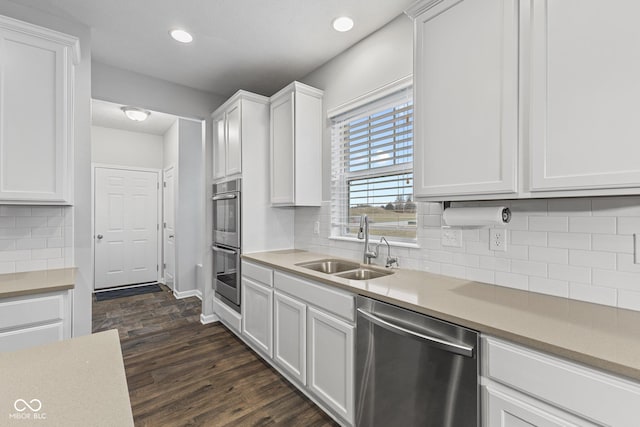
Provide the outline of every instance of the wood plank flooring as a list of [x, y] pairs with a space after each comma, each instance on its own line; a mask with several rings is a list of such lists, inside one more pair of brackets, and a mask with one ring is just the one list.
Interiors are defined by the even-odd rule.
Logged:
[[93, 332], [116, 328], [119, 332], [133, 413], [136, 426], [336, 426], [337, 424], [221, 324], [202, 325], [199, 321], [201, 302], [196, 297], [176, 301], [169, 290], [163, 287], [163, 292], [153, 293], [98, 302], [93, 301]]

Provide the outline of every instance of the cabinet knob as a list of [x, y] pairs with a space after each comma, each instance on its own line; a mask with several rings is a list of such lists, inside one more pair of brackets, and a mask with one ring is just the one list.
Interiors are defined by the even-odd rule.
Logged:
[[103, 235], [101, 234], [99, 234], [96, 236], [98, 240], [99, 240], [103, 239]]

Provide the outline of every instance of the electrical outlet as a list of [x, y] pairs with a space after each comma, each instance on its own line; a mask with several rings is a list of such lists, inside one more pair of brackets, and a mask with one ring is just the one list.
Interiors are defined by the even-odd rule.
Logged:
[[443, 227], [441, 231], [441, 242], [442, 246], [453, 247], [462, 247], [462, 231], [459, 229], [454, 229]]
[[317, 220], [314, 224], [313, 234], [315, 235], [319, 235], [320, 233], [320, 222], [318, 221]]
[[490, 236], [489, 241], [490, 245], [490, 250], [496, 251], [500, 251], [505, 252], [507, 249], [507, 229], [490, 229]]

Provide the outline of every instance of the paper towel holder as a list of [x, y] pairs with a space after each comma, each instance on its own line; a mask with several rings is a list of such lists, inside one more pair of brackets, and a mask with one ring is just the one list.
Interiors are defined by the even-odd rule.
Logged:
[[[505, 224], [510, 222], [512, 216], [510, 208], [506, 207], [507, 208], [504, 208], [501, 214], [502, 215], [502, 219]], [[443, 208], [442, 209], [443, 212], [447, 209], [451, 207], [451, 201], [443, 201], [442, 204]]]

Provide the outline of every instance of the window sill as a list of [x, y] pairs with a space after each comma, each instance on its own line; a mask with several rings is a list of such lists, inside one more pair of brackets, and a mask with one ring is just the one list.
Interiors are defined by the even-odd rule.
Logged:
[[[389, 241], [389, 245], [392, 247], [398, 247], [416, 249], [420, 249], [420, 246], [416, 243]], [[330, 236], [329, 240], [353, 242], [363, 243], [364, 241], [356, 238], [337, 236]], [[378, 243], [379, 239], [370, 239], [370, 243]]]

